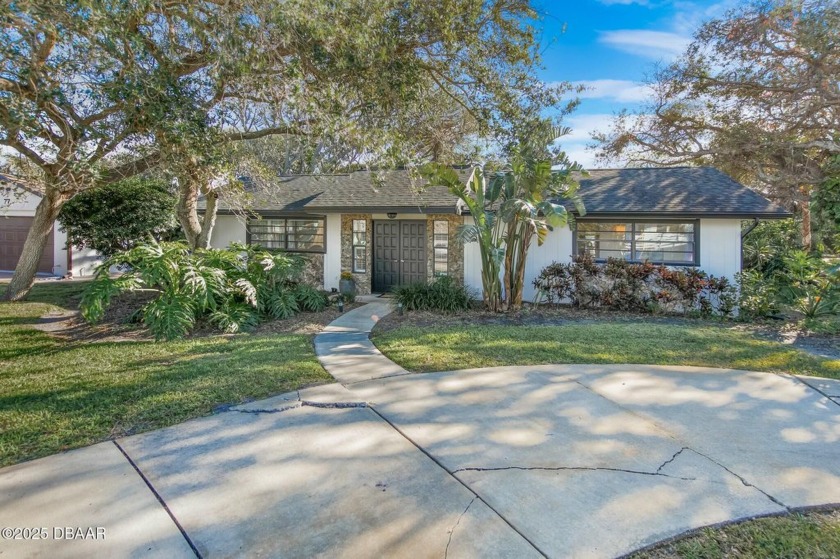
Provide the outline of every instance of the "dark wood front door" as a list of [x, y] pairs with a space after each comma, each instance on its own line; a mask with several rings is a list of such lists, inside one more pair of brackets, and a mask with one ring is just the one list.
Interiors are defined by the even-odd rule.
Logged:
[[425, 281], [427, 264], [426, 257], [426, 221], [389, 221], [374, 221], [374, 260], [373, 291], [386, 292], [396, 286], [411, 283]]

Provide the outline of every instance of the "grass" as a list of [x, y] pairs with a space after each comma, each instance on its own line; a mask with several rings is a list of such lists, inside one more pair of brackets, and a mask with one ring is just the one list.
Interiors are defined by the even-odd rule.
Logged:
[[704, 529], [690, 536], [633, 555], [630, 559], [720, 559], [775, 558], [798, 559], [831, 559], [840, 557], [840, 510], [828, 513], [796, 514], [758, 519], [719, 528]]
[[840, 379], [840, 361], [817, 357], [780, 343], [759, 339], [745, 332], [709, 325], [634, 323], [605, 323], [579, 325], [539, 326], [490, 325], [477, 327], [442, 327], [431, 329], [407, 326], [374, 335], [374, 342], [383, 353], [406, 369], [417, 372], [426, 372], [508, 365], [584, 363], [597, 364], [615, 363], [705, 366], [774, 372], [783, 372]]
[[293, 390], [303, 386], [333, 380], [316, 361], [309, 336], [290, 334], [225, 336], [196, 338], [172, 342], [75, 342], [63, 340], [31, 327], [45, 313], [74, 308], [84, 288], [84, 282], [45, 282], [37, 284], [27, 303], [0, 303], [0, 467], [127, 434], [158, 428], [210, 413], [220, 405], [241, 402]]

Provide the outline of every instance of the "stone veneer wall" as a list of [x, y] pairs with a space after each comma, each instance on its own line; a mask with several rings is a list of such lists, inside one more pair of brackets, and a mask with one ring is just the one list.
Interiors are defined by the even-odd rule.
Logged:
[[448, 252], [448, 267], [447, 274], [460, 282], [464, 282], [464, 248], [462, 244], [456, 240], [456, 233], [459, 226], [463, 225], [464, 221], [462, 216], [447, 214], [433, 214], [428, 216], [427, 221], [427, 279], [431, 281], [434, 277], [434, 221], [446, 221], [449, 223], [448, 230], [449, 239]]
[[352, 224], [353, 220], [365, 219], [366, 223], [367, 260], [364, 273], [352, 273], [356, 284], [357, 294], [370, 294], [372, 282], [373, 258], [373, 227], [371, 214], [342, 214], [341, 219], [341, 272], [349, 271], [352, 272]]
[[324, 259], [325, 255], [320, 253], [296, 253], [305, 259], [307, 263], [304, 268], [302, 281], [319, 289], [324, 289]]

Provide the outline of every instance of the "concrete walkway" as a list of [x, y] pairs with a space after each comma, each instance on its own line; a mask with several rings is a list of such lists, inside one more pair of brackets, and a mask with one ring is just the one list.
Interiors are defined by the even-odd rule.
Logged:
[[[840, 385], [838, 381], [715, 369], [629, 365], [508, 367], [411, 375], [385, 358], [366, 338], [374, 323], [388, 312], [388, 304], [379, 300], [346, 313], [314, 339], [320, 361], [341, 382], [285, 394], [172, 427], [50, 457], [0, 470], [0, 526], [48, 527], [50, 538], [40, 541], [0, 540], [0, 557], [191, 557], [615, 557], [698, 527], [735, 519], [840, 501]], [[104, 527], [105, 540], [55, 540], [54, 527]]]

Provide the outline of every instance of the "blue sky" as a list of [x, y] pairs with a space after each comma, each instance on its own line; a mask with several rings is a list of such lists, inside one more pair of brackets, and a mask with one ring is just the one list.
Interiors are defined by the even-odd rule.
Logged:
[[542, 79], [547, 82], [568, 81], [585, 84], [593, 89], [581, 95], [582, 104], [565, 122], [574, 132], [562, 140], [562, 145], [573, 159], [590, 168], [594, 168], [594, 153], [586, 149], [592, 131], [607, 128], [611, 115], [623, 108], [638, 108], [646, 93], [643, 82], [652, 72], [657, 63], [669, 62], [679, 55], [690, 40], [693, 33], [704, 20], [721, 16], [739, 4], [736, 0], [709, 1], [657, 0], [537, 0], [536, 6], [544, 15], [542, 22], [543, 64]]

